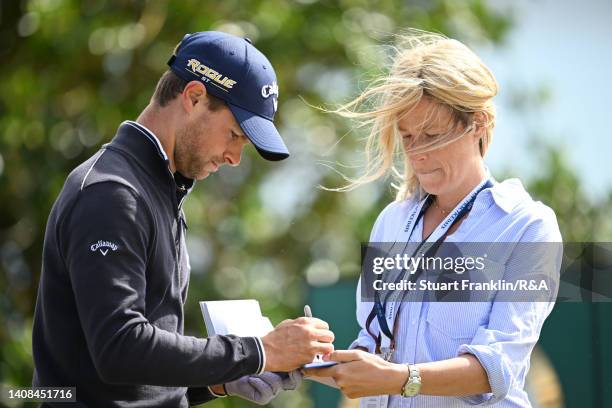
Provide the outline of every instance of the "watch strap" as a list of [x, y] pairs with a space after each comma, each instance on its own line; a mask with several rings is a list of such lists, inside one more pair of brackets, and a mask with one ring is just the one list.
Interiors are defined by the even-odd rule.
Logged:
[[401, 395], [404, 397], [412, 397], [418, 395], [420, 390], [421, 385], [421, 381], [420, 372], [419, 368], [415, 365], [406, 364], [409, 371], [409, 375], [407, 380], [401, 390]]

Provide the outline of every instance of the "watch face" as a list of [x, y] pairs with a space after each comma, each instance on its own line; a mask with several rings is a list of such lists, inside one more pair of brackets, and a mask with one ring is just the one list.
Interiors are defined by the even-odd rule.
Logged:
[[420, 389], [421, 384], [419, 383], [410, 383], [405, 385], [403, 395], [406, 396], [413, 396], [417, 395]]

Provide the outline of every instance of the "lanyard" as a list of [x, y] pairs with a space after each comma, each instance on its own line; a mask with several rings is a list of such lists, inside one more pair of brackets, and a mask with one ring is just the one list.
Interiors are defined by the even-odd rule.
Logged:
[[[426, 242], [433, 242], [424, 255], [427, 258], [433, 256], [445, 239], [452, 227], [471, 210], [478, 194], [486, 188], [490, 188], [494, 185], [490, 179], [486, 179], [474, 188], [450, 213], [424, 241], [420, 242], [418, 246], [412, 255], [413, 258], [421, 249]], [[387, 315], [386, 305], [393, 300], [393, 293], [389, 294], [383, 303], [378, 292], [375, 292], [375, 300], [374, 305], [366, 322], [366, 329], [376, 342], [377, 354], [380, 350], [380, 346], [382, 341], [380, 332], [377, 337], [373, 335], [369, 328], [375, 316], [378, 321], [380, 329], [390, 343], [391, 352], [395, 347], [395, 341], [393, 332], [388, 328], [392, 318], [393, 329], [395, 328], [399, 314], [399, 310], [396, 314], [393, 320], [393, 310]], [[433, 200], [430, 194], [410, 213], [404, 232], [407, 233], [406, 246], [407, 246], [415, 227], [431, 204]], [[423, 271], [422, 266], [410, 275], [410, 281], [415, 282]], [[386, 358], [390, 358], [391, 354], [388, 349], [386, 352]], [[403, 270], [398, 276], [399, 279], [405, 274]], [[406, 293], [401, 296], [402, 300]]]

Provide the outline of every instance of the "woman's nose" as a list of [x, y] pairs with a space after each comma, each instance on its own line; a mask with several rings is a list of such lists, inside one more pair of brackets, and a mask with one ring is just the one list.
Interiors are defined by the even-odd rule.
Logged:
[[411, 153], [413, 154], [409, 154], [409, 157], [410, 161], [417, 162], [421, 162], [427, 159], [427, 154], [425, 153]]

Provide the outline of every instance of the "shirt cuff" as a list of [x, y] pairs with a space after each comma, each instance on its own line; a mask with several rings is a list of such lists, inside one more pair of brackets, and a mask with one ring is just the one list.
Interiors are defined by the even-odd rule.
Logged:
[[365, 342], [360, 338], [359, 338], [352, 342], [348, 348], [349, 350], [354, 349], [358, 347], [361, 347], [366, 348], [369, 353], [374, 354], [375, 352], [375, 344], [372, 342]]
[[457, 355], [466, 354], [472, 354], [477, 358], [487, 374], [488, 381], [491, 389], [491, 393], [486, 393], [463, 397], [458, 398], [471, 405], [490, 405], [495, 403], [506, 397], [510, 387], [511, 377], [507, 368], [507, 362], [504, 362], [504, 357], [495, 352], [491, 347], [484, 345], [472, 345], [462, 344], [458, 350]]

